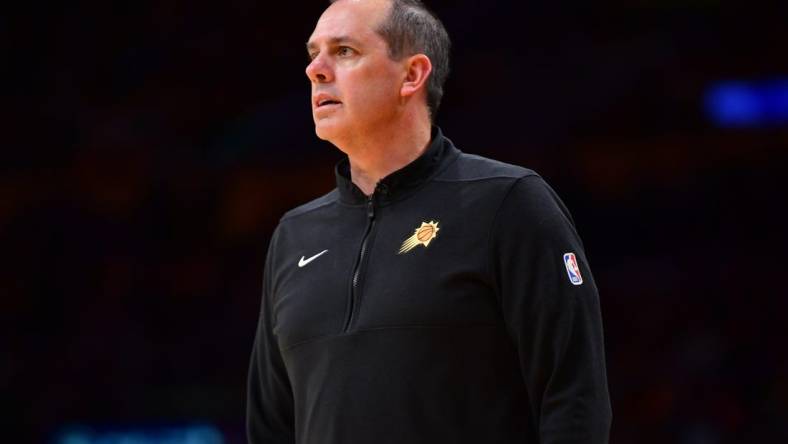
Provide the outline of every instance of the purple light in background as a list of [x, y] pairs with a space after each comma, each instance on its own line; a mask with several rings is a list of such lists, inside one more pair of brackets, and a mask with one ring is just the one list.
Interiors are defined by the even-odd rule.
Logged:
[[86, 428], [78, 428], [72, 427], [57, 434], [54, 440], [54, 444], [225, 444], [225, 440], [222, 434], [216, 427], [207, 425], [188, 426], [163, 428], [149, 428], [118, 430], [107, 430], [97, 431]]
[[723, 127], [759, 127], [779, 125], [788, 123], [788, 78], [775, 80], [759, 82], [731, 81], [717, 83], [708, 88], [705, 97], [705, 108], [708, 118], [718, 126]]

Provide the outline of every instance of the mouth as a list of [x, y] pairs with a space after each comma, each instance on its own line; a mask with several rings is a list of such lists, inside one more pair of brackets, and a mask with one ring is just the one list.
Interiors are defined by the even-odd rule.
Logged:
[[337, 105], [341, 104], [341, 102], [333, 98], [329, 97], [320, 97], [314, 102], [315, 106], [315, 108], [320, 108], [328, 106]]
[[341, 104], [341, 102], [333, 100], [326, 100], [318, 102], [317, 106], [318, 108], [323, 107], [329, 105], [336, 105]]

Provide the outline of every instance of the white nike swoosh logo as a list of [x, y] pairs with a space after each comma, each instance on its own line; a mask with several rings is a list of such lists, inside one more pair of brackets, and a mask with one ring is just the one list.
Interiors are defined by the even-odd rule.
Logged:
[[305, 259], [303, 255], [298, 263], [298, 267], [303, 267], [322, 255], [328, 252], [328, 250], [323, 250], [323, 251], [307, 259]]

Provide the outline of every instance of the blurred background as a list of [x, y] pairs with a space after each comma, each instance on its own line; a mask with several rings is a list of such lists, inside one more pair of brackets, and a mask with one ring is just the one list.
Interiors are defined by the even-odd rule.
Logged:
[[[19, 2], [0, 19], [3, 85], [0, 191], [0, 381], [2, 442], [71, 444], [116, 443], [220, 444], [245, 442], [243, 429], [246, 373], [259, 305], [263, 263], [269, 237], [283, 212], [331, 190], [338, 150], [315, 137], [311, 117], [304, 45], [327, 2], [169, 1], [112, 2], [85, 0], [65, 3]], [[712, 0], [608, 0], [582, 3], [457, 0], [426, 2], [440, 15], [454, 41], [452, 69], [438, 123], [461, 150], [534, 168], [558, 191], [573, 213], [600, 290], [614, 418], [611, 443], [673, 443], [686, 444], [788, 442], [788, 363], [786, 359], [786, 192], [784, 184], [788, 141], [788, 2], [724, 2]]]

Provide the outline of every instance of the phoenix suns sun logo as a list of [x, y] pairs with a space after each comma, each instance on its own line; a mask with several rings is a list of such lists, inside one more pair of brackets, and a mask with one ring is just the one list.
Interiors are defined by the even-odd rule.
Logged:
[[435, 239], [439, 230], [438, 226], [438, 222], [432, 221], [428, 222], [422, 222], [420, 227], [416, 228], [413, 235], [406, 239], [401, 246], [397, 254], [403, 254], [409, 252], [417, 246], [420, 245], [427, 247], [433, 239]]

